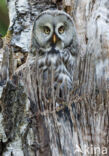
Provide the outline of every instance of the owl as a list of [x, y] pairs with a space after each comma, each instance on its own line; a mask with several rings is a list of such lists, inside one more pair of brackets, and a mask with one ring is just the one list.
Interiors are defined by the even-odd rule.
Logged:
[[66, 13], [62, 11], [56, 10], [47, 10], [38, 15], [34, 22], [32, 34], [31, 53], [37, 57], [37, 59], [38, 69], [43, 73], [42, 75], [44, 81], [46, 81], [48, 77], [52, 77], [52, 73], [53, 73], [54, 85], [54, 87], [60, 86], [61, 89], [67, 87], [65, 88], [71, 89], [73, 84], [74, 71], [77, 57], [77, 34], [76, 32], [74, 23], [71, 17]]

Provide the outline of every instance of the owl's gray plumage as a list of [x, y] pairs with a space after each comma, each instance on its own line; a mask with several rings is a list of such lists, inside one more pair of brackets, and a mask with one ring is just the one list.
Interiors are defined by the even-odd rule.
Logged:
[[36, 19], [34, 23], [32, 35], [32, 50], [31, 50], [33, 54], [37, 55], [37, 63], [39, 67], [43, 73], [43, 76], [44, 80], [47, 79], [48, 75], [52, 74], [50, 70], [52, 66], [53, 67], [54, 75], [54, 84], [56, 85], [59, 83], [62, 88], [66, 82], [69, 89], [70, 87], [71, 89], [73, 80], [74, 65], [76, 61], [76, 57], [77, 53], [76, 52], [77, 44], [77, 40], [75, 28], [73, 21], [69, 15], [62, 11], [54, 10], [49, 10], [41, 13]]

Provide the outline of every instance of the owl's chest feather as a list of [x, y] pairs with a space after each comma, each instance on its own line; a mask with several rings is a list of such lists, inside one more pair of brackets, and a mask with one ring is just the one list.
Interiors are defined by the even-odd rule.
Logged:
[[[55, 51], [55, 53], [50, 51], [46, 54], [42, 56], [39, 56], [38, 62], [39, 72], [40, 70], [43, 78], [43, 81], [45, 81], [45, 80], [53, 78], [53, 79], [56, 85], [57, 84], [61, 84], [63, 86], [66, 82], [68, 86], [71, 86], [72, 85], [73, 77], [73, 71], [72, 73], [73, 66], [72, 67], [71, 69], [71, 64], [73, 65], [74, 59], [75, 58], [71, 57], [69, 53], [66, 56], [64, 52], [60, 53], [61, 52], [56, 53]], [[67, 59], [63, 58], [66, 57]], [[70, 63], [71, 61], [72, 63]]]

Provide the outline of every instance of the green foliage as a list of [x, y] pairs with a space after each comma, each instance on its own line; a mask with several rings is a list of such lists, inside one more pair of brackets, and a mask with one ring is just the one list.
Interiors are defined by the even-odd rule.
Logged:
[[8, 27], [9, 23], [8, 14], [8, 10], [6, 4], [6, 0], [0, 0], [0, 34], [2, 34], [4, 36], [6, 34]]
[[0, 5], [6, 12], [7, 9], [6, 4], [6, 0], [0, 0]]
[[4, 36], [5, 35], [7, 30], [7, 26], [3, 23], [0, 21], [0, 34], [2, 34]]

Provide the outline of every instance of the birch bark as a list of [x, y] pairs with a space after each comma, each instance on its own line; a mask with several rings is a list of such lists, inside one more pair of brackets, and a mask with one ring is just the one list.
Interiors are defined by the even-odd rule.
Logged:
[[[72, 0], [68, 1], [56, 0], [8, 0], [7, 4], [8, 4], [10, 23], [7, 34], [3, 39], [3, 47], [0, 51], [0, 129], [0, 155], [7, 156], [56, 156], [71, 156], [100, 155], [109, 154], [109, 76], [109, 32], [109, 0]], [[76, 75], [79, 75], [74, 83], [75, 87], [70, 100], [68, 103], [62, 103], [62, 107], [58, 107], [53, 111], [50, 109], [43, 110], [41, 102], [40, 89], [33, 85], [33, 77], [35, 77], [34, 73], [32, 70], [28, 72], [33, 61], [34, 63], [34, 57], [30, 61], [28, 56], [30, 51], [32, 27], [34, 20], [39, 13], [49, 8], [55, 8], [67, 11], [71, 15], [74, 20], [78, 37], [79, 53]], [[28, 83], [28, 90], [31, 94], [31, 98], [28, 97], [27, 89], [25, 89]], [[50, 105], [50, 101], [45, 102]], [[94, 149], [98, 146], [98, 150]]]

